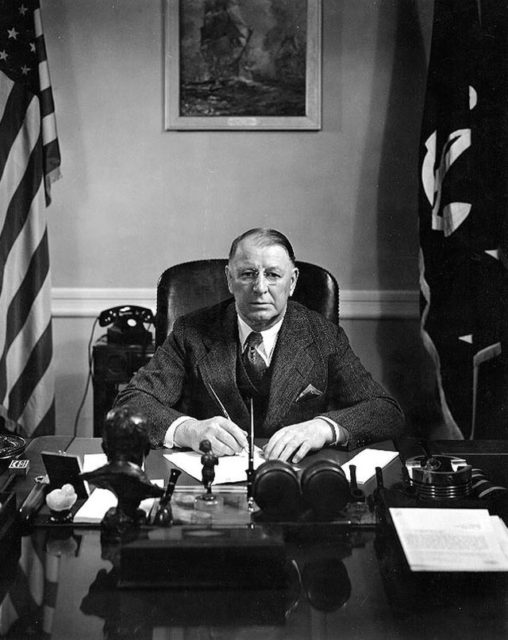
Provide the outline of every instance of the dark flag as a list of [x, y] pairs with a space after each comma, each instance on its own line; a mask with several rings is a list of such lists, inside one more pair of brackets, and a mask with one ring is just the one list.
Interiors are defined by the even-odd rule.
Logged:
[[420, 258], [421, 318], [423, 341], [435, 361], [442, 411], [452, 437], [508, 438], [507, 316], [508, 292], [508, 271], [502, 259], [506, 252], [508, 211], [508, 101], [507, 0], [436, 0], [420, 153]]
[[60, 160], [50, 80], [38, 0], [0, 0], [0, 422], [24, 435], [33, 436], [54, 432], [54, 386], [52, 369], [51, 290], [45, 208], [50, 201], [50, 185], [59, 175]]

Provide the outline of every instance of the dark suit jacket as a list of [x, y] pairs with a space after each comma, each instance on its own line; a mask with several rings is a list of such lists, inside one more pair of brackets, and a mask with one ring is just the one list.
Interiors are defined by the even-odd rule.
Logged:
[[[268, 407], [262, 431], [267, 438], [283, 426], [297, 423], [322, 415], [328, 416], [350, 432], [349, 449], [364, 446], [370, 442], [393, 438], [403, 430], [403, 415], [397, 403], [368, 373], [354, 353], [342, 328], [331, 323], [319, 314], [290, 300], [271, 362], [272, 375]], [[129, 384], [118, 396], [116, 405], [128, 404], [145, 414], [152, 424], [151, 442], [159, 447], [169, 426], [179, 415], [188, 415], [200, 420], [223, 414], [209, 387], [215, 391], [233, 421], [245, 430], [249, 428], [249, 413], [236, 384], [236, 365], [238, 334], [236, 310], [232, 299], [215, 306], [197, 311], [177, 319], [170, 334], [148, 364], [137, 372]]]

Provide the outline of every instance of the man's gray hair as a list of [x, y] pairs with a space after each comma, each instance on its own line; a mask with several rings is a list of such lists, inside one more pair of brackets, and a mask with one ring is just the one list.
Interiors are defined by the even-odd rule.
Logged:
[[261, 246], [267, 246], [278, 245], [284, 248], [293, 264], [294, 266], [296, 261], [292, 245], [286, 236], [277, 230], [269, 228], [253, 228], [243, 233], [233, 240], [229, 253], [228, 259], [230, 263], [236, 252], [239, 244], [246, 238], [252, 238], [257, 245]]

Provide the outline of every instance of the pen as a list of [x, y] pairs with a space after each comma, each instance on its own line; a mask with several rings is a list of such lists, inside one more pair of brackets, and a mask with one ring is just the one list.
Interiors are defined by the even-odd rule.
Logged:
[[250, 401], [250, 432], [248, 441], [249, 447], [248, 456], [249, 454], [247, 474], [247, 489], [248, 507], [249, 511], [253, 511], [254, 506], [253, 493], [254, 467], [254, 417], [253, 400], [251, 396]]
[[225, 407], [221, 401], [217, 394], [211, 385], [212, 384], [207, 384], [208, 387], [219, 406], [223, 415], [226, 419], [231, 420], [231, 419]]
[[208, 382], [207, 386], [216, 401], [220, 408], [223, 415], [226, 419], [231, 421], [231, 418], [226, 409], [224, 405], [215, 391], [212, 386]]

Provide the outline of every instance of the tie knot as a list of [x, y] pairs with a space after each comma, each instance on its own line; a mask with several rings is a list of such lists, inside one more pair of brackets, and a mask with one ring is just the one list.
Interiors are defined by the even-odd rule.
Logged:
[[247, 338], [246, 344], [247, 348], [257, 348], [258, 346], [262, 344], [263, 340], [261, 333], [257, 332], [251, 332]]

